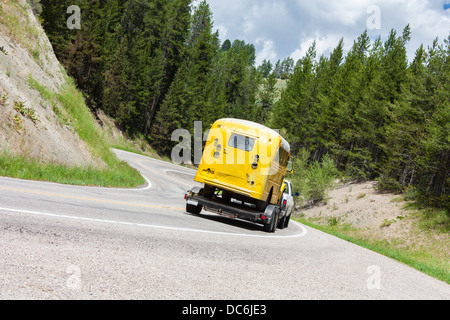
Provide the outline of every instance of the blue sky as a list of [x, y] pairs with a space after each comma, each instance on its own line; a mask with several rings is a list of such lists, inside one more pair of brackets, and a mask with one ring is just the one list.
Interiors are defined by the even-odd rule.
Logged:
[[348, 50], [359, 35], [367, 29], [371, 38], [376, 39], [379, 35], [384, 40], [392, 29], [396, 29], [400, 34], [406, 25], [410, 24], [412, 32], [412, 38], [408, 46], [408, 55], [411, 60], [421, 43], [427, 48], [437, 36], [442, 43], [450, 33], [450, 0], [445, 0], [282, 0], [207, 0], [213, 13], [214, 27], [219, 30], [221, 41], [239, 39], [255, 45], [258, 65], [265, 59], [269, 59], [274, 63], [279, 59], [283, 59], [290, 56], [296, 61], [303, 56], [315, 39], [318, 56], [327, 55], [335, 47], [343, 36], [345, 49]]

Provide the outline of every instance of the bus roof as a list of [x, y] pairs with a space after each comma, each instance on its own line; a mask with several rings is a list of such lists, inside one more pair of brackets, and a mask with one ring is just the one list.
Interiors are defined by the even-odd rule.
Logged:
[[290, 152], [290, 146], [288, 142], [276, 131], [261, 124], [247, 120], [238, 119], [230, 118], [223, 118], [225, 119], [220, 119], [216, 121], [214, 125], [227, 124], [229, 124], [236, 128], [237, 127], [248, 127], [267, 132], [271, 134], [271, 135], [278, 136], [281, 138], [281, 144], [284, 149], [289, 152]]

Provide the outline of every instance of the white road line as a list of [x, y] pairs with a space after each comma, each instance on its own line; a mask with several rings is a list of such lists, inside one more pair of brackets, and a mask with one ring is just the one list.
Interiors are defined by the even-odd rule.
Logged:
[[146, 186], [142, 188], [133, 189], [131, 190], [138, 191], [144, 191], [149, 189], [152, 188], [152, 184], [150, 180], [147, 178], [141, 173], [140, 173], [143, 178], [144, 178], [147, 183], [147, 186]]
[[290, 221], [293, 222], [302, 229], [302, 232], [298, 234], [285, 236], [267, 235], [256, 235], [250, 234], [232, 233], [212, 231], [207, 230], [193, 229], [173, 227], [152, 225], [148, 224], [144, 224], [127, 222], [114, 220], [107, 220], [65, 215], [46, 213], [26, 210], [6, 208], [1, 208], [0, 206], [0, 211], [12, 212], [32, 215], [59, 218], [82, 221], [105, 223], [120, 225], [140, 227], [151, 228], [156, 229], [177, 231], [210, 234], [232, 236], [246, 237], [261, 238], [272, 238], [280, 239], [297, 238], [305, 236], [307, 234], [307, 230], [300, 224], [295, 221]]

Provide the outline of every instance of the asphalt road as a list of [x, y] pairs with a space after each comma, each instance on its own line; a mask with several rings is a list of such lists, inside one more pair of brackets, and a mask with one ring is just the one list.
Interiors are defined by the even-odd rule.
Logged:
[[185, 212], [184, 192], [194, 185], [193, 170], [131, 153], [116, 151], [119, 157], [139, 169], [148, 182], [145, 186], [132, 190], [69, 186], [49, 183], [0, 178], [0, 299], [249, 299], [289, 299], [450, 299], [450, 286], [384, 256], [294, 222], [288, 228], [272, 234], [263, 233], [262, 226], [243, 221], [233, 220], [207, 213], [197, 216]]

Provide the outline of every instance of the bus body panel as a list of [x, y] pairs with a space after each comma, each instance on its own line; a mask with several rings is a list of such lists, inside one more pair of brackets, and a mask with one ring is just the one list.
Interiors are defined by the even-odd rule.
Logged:
[[240, 196], [260, 201], [267, 201], [273, 204], [277, 203], [285, 174], [287, 163], [290, 157], [290, 148], [288, 142], [275, 131], [259, 124], [250, 121], [234, 119], [220, 119], [214, 123], [209, 132], [202, 158], [195, 177], [195, 181]]

